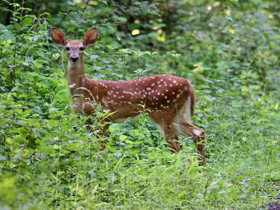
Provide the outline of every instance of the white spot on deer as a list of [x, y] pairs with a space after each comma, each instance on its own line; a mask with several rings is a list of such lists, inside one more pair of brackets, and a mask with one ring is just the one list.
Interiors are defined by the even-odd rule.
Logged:
[[105, 107], [107, 107], [108, 106], [107, 101], [105, 98], [101, 98], [103, 99], [101, 100]]
[[172, 84], [168, 85], [171, 87], [172, 87]]
[[157, 95], [160, 95], [160, 92], [158, 92]]
[[155, 83], [152, 83], [151, 85], [152, 87], [155, 86]]
[[169, 97], [165, 96], [164, 98], [167, 99]]
[[202, 133], [203, 132], [197, 129], [194, 129], [193, 132], [196, 136], [200, 136]]
[[152, 89], [148, 87], [147, 90], [148, 91], [150, 91]]
[[177, 94], [176, 98], [178, 98], [182, 95], [179, 94]]
[[175, 92], [172, 92], [173, 95], [175, 95]]
[[167, 103], [170, 103], [170, 100], [167, 100]]

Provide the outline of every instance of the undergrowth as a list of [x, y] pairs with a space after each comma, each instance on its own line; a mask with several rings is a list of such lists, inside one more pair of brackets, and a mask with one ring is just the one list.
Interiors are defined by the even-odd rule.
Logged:
[[[225, 209], [267, 209], [270, 202], [277, 202], [280, 186], [280, 138], [279, 49], [279, 31], [277, 5], [272, 9], [270, 1], [253, 1], [246, 4], [235, 4], [239, 1], [199, 1], [187, 3], [179, 1], [172, 6], [162, 3], [149, 5], [145, 2], [132, 1], [130, 6], [96, 0], [98, 7], [70, 1], [42, 3], [41, 12], [35, 13], [20, 3], [4, 1], [1, 11], [10, 12], [11, 20], [9, 24], [0, 26], [2, 31], [0, 43], [0, 66], [1, 71], [0, 86], [0, 208], [7, 209]], [[93, 26], [99, 29], [100, 37], [95, 46], [87, 49], [85, 55], [86, 73], [89, 77], [97, 79], [120, 80], [133, 79], [161, 73], [177, 75], [189, 79], [195, 87], [197, 98], [193, 123], [206, 131], [206, 167], [199, 167], [196, 147], [190, 138], [180, 137], [184, 147], [178, 154], [170, 154], [166, 143], [158, 130], [144, 113], [134, 122], [114, 123], [110, 125], [108, 137], [99, 137], [100, 120], [107, 114], [99, 109], [93, 119], [92, 132], [87, 132], [85, 125], [86, 117], [79, 117], [72, 112], [66, 77], [67, 64], [65, 54], [50, 41], [50, 28], [54, 26], [67, 30], [71, 36], [77, 38]], [[107, 142], [105, 150], [99, 151], [100, 143], [103, 139]], [[168, 5], [170, 18], [177, 24], [169, 23], [166, 19]], [[54, 14], [43, 10], [52, 7]], [[76, 16], [80, 17], [77, 22], [70, 21]], [[55, 6], [63, 12], [55, 13]], [[131, 32], [140, 34], [132, 37]], [[91, 22], [93, 14], [96, 22]]]

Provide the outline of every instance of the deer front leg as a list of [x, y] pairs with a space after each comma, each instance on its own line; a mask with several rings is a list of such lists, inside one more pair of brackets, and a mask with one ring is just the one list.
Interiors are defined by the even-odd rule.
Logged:
[[103, 140], [99, 141], [100, 143], [100, 149], [102, 152], [105, 148], [106, 144], [107, 131], [109, 127], [109, 124], [107, 124], [111, 121], [109, 119], [105, 119], [100, 122], [100, 126], [99, 124], [95, 129], [92, 128], [93, 121], [90, 118], [86, 120], [86, 128], [88, 132], [93, 133], [94, 133], [94, 129], [95, 130], [97, 130], [96, 134], [95, 134], [98, 139], [102, 139]]
[[105, 148], [106, 144], [107, 131], [109, 127], [109, 126], [108, 122], [100, 122], [102, 123], [101, 130], [99, 137], [103, 138], [103, 141], [102, 139], [100, 149], [102, 152]]

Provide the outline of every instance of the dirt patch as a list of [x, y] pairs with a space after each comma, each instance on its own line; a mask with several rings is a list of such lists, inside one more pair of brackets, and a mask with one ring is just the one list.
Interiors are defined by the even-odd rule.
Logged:
[[269, 209], [267, 210], [280, 210], [280, 206], [278, 202], [274, 202], [269, 204]]
[[[273, 202], [269, 204], [268, 209], [269, 210], [280, 210], [280, 207], [279, 202]], [[278, 200], [280, 199], [280, 192], [276, 197], [277, 201]]]

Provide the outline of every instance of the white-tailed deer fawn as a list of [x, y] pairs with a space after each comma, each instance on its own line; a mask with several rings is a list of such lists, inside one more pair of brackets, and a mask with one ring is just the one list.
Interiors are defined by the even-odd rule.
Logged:
[[[65, 34], [54, 27], [51, 34], [53, 41], [57, 44], [62, 46], [66, 49], [68, 62], [68, 84], [74, 105], [74, 112], [84, 115], [92, 115], [95, 111], [93, 107], [89, 103], [98, 103], [102, 108], [110, 111], [111, 115], [105, 119], [102, 123], [132, 118], [144, 111], [148, 113], [153, 122], [159, 127], [169, 145], [171, 152], [179, 152], [182, 146], [178, 141], [178, 137], [176, 131], [186, 136], [190, 136], [196, 145], [200, 156], [200, 165], [204, 165], [205, 161], [205, 131], [191, 124], [191, 118], [194, 114], [195, 96], [194, 89], [188, 80], [179, 77], [168, 75], [157, 75], [145, 78], [127, 81], [117, 81], [93, 80], [85, 76], [84, 67], [84, 51], [86, 47], [95, 43], [98, 38], [98, 32], [95, 27], [86, 32], [82, 41], [79, 40], [67, 41]], [[103, 128], [103, 133], [105, 136], [109, 124], [105, 124]], [[75, 94], [83, 95], [83, 97], [74, 97]]]

